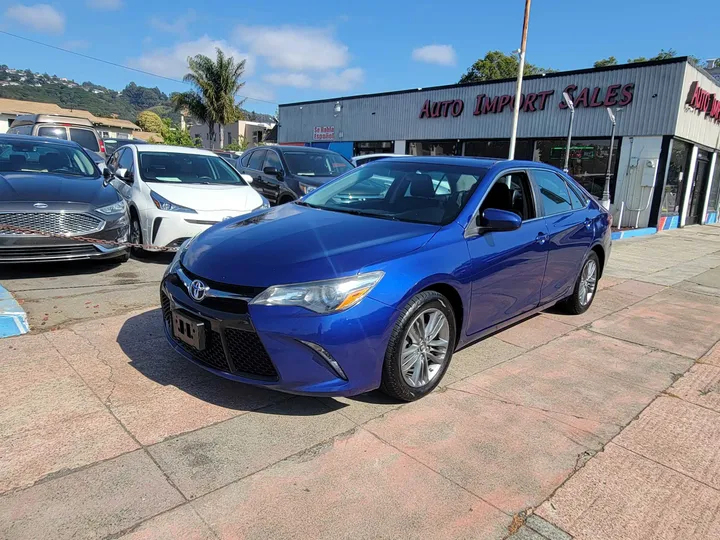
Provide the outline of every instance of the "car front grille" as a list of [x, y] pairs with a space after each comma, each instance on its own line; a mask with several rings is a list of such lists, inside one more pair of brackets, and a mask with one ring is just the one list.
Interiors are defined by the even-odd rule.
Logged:
[[100, 231], [104, 225], [104, 221], [90, 214], [82, 213], [50, 212], [24, 213], [13, 212], [9, 213], [0, 213], [0, 225], [5, 227], [18, 228], [16, 230], [0, 228], [0, 236], [37, 236], [41, 234], [34, 232], [23, 232], [23, 229], [29, 229], [43, 233], [67, 236], [74, 236], [91, 234]]
[[[198, 361], [220, 371], [256, 378], [277, 380], [278, 374], [268, 354], [255, 331], [230, 328], [223, 329], [227, 349], [223, 345], [221, 333], [214, 330], [206, 323], [206, 338], [205, 349], [201, 351], [176, 339], [172, 338], [175, 343], [180, 346]], [[161, 291], [161, 306], [165, 323], [172, 337], [172, 316], [170, 301], [165, 293]]]
[[68, 258], [90, 256], [98, 254], [97, 248], [90, 244], [84, 244], [82, 245], [38, 246], [6, 247], [0, 247], [0, 261], [4, 260], [44, 258]]

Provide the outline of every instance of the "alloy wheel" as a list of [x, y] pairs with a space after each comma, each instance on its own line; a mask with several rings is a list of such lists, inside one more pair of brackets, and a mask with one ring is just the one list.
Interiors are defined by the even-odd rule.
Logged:
[[592, 299], [596, 289], [597, 281], [597, 264], [593, 259], [588, 260], [583, 268], [580, 278], [579, 290], [578, 291], [579, 301], [582, 306], [587, 306]]
[[448, 349], [450, 328], [447, 318], [443, 312], [436, 308], [430, 308], [419, 313], [410, 324], [406, 333], [400, 361], [402, 377], [408, 385], [415, 388], [425, 386], [441, 372], [443, 364], [446, 360]]

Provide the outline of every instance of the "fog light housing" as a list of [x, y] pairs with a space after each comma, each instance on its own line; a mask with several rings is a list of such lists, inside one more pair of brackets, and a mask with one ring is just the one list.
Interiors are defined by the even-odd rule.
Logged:
[[332, 371], [342, 379], [346, 381], [348, 380], [347, 376], [335, 359], [324, 348], [317, 344], [312, 342], [301, 340], [297, 340], [315, 352], [327, 365]]

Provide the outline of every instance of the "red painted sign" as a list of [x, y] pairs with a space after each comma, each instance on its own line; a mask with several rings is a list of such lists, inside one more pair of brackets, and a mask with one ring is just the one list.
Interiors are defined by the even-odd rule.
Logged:
[[691, 107], [705, 113], [706, 116], [720, 123], [720, 101], [716, 96], [716, 94], [712, 94], [708, 91], [701, 88], [700, 87], [697, 80], [692, 83], [687, 103]]
[[[570, 95], [576, 108], [589, 108], [602, 107], [625, 106], [632, 102], [634, 93], [634, 82], [625, 85], [617, 84], [611, 85], [604, 89], [597, 87], [593, 88], [587, 87], [578, 91], [577, 85], [568, 85], [564, 91]], [[476, 97], [473, 116], [500, 113], [514, 108], [515, 96], [510, 94], [495, 96], [491, 96], [479, 93]], [[434, 102], [426, 99], [421, 109], [419, 118], [459, 117], [464, 109], [464, 101], [460, 99]], [[541, 92], [521, 94], [520, 112], [533, 112], [545, 109], [550, 97], [554, 94], [555, 90], [546, 90]], [[567, 105], [561, 100], [558, 104], [559, 109], [566, 109]]]
[[334, 126], [315, 126], [313, 133], [313, 140], [319, 141], [320, 140], [334, 140], [335, 136], [335, 130]]

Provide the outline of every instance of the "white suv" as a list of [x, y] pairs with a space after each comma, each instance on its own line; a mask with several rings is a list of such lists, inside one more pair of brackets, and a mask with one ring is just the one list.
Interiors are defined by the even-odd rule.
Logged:
[[269, 207], [268, 201], [250, 186], [251, 178], [240, 174], [224, 160], [213, 153], [205, 150], [161, 145], [142, 145], [128, 144], [118, 149], [109, 159], [107, 164], [112, 174], [111, 183], [128, 202], [131, 216], [130, 240], [134, 243], [155, 246], [177, 247], [185, 240], [226, 219]]

